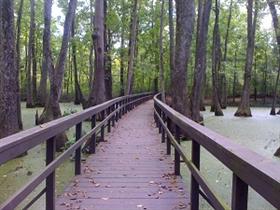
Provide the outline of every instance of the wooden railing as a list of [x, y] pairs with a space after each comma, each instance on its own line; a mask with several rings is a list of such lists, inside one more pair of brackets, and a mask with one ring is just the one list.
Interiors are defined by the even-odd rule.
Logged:
[[[191, 210], [199, 210], [199, 194], [215, 209], [224, 210], [222, 209], [242, 210], [246, 210], [248, 203], [248, 187], [251, 187], [277, 209], [280, 209], [280, 164], [263, 157], [248, 149], [236, 144], [229, 139], [218, 134], [205, 127], [198, 124], [177, 112], [169, 106], [158, 99], [160, 95], [154, 96], [154, 118], [164, 143], [166, 138], [167, 154], [171, 155], [171, 144], [174, 148], [174, 154], [175, 174], [180, 176], [180, 164], [181, 158], [191, 172], [191, 187], [190, 191], [191, 197]], [[203, 147], [232, 171], [233, 175], [232, 180], [232, 186], [231, 207], [225, 204], [214, 191], [207, 182], [205, 178], [200, 171], [200, 147]], [[187, 158], [187, 154], [180, 144], [180, 137], [182, 133], [188, 137], [192, 142], [191, 160]]]
[[[55, 210], [55, 169], [74, 153], [75, 153], [75, 175], [79, 175], [81, 172], [81, 148], [86, 141], [90, 140], [90, 152], [95, 154], [96, 142], [96, 135], [99, 131], [102, 139], [104, 139], [104, 130], [106, 126], [109, 133], [113, 125], [126, 113], [131, 110], [136, 106], [145, 101], [152, 98], [152, 93], [145, 93], [141, 94], [120, 97], [82, 111], [50, 122], [21, 132], [7, 137], [0, 140], [0, 165], [22, 154], [32, 148], [46, 141], [46, 166], [40, 174], [36, 176], [4, 203], [0, 207], [1, 209], [6, 210], [15, 209], [39, 184], [46, 180], [45, 188], [28, 203], [23, 209], [27, 209], [44, 194], [46, 195], [46, 210]], [[76, 142], [60, 155], [55, 159], [55, 136], [64, 132], [74, 126], [76, 127]], [[92, 129], [82, 137], [82, 123], [91, 118], [91, 125]], [[101, 116], [102, 121], [96, 124], [96, 116]]]

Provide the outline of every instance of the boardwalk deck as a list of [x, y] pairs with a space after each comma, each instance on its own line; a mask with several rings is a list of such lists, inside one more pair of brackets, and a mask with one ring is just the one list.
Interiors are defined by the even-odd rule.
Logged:
[[81, 209], [104, 210], [138, 210], [142, 209], [157, 210], [166, 210], [189, 209], [189, 197], [181, 177], [173, 176], [173, 161], [171, 157], [166, 155], [165, 145], [160, 143], [160, 136], [157, 130], [153, 124], [153, 106], [152, 101], [148, 101], [123, 117], [117, 124], [110, 134], [106, 136], [106, 141], [99, 145], [96, 154], [90, 156], [83, 165], [82, 171], [82, 175], [75, 177], [73, 181], [58, 198], [56, 202], [56, 209]]

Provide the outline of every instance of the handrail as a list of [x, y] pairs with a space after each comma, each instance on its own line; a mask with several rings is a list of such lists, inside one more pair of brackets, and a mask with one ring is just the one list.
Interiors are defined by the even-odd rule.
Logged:
[[[181, 156], [191, 171], [192, 177], [191, 181], [192, 185], [191, 194], [192, 210], [199, 208], [198, 193], [199, 195], [199, 187], [201, 187], [210, 201], [216, 200], [213, 196], [214, 194], [212, 190], [205, 190], [204, 181], [199, 179], [203, 178], [199, 172], [200, 158], [200, 146], [202, 146], [232, 171], [233, 175], [232, 201], [231, 208], [235, 210], [243, 209], [247, 209], [248, 195], [248, 186], [252, 187], [257, 192], [276, 208], [280, 210], [280, 164], [264, 157], [248, 149], [233, 142], [228, 138], [222, 136], [180, 114], [169, 106], [158, 99], [159, 94], [154, 96], [155, 112], [155, 119], [164, 139], [167, 132], [167, 147], [171, 143], [175, 149], [175, 168], [176, 172], [180, 174], [180, 163], [178, 163], [178, 155]], [[192, 161], [188, 160], [182, 148], [179, 144], [180, 140], [178, 133], [182, 133], [192, 140]], [[172, 123], [176, 128], [176, 141], [175, 143], [170, 131]], [[165, 125], [165, 120], [168, 125]]]
[[[81, 169], [80, 165], [81, 161], [80, 155], [81, 151], [81, 146], [89, 139], [94, 145], [94, 152], [95, 150], [95, 136], [99, 129], [104, 136], [104, 127], [107, 126], [109, 133], [111, 124], [114, 126], [116, 121], [124, 114], [132, 109], [144, 101], [152, 97], [152, 93], [144, 93], [133, 95], [120, 97], [82, 111], [50, 122], [7, 137], [0, 140], [0, 164], [1, 164], [15, 157], [45, 141], [47, 142], [46, 153], [46, 158], [47, 166], [42, 170], [40, 174], [33, 178], [23, 187], [3, 204], [0, 207], [0, 209], [13, 209], [19, 205], [39, 184], [46, 180], [46, 187], [43, 192], [46, 192], [46, 209], [55, 209], [55, 199], [54, 195], [55, 187], [55, 179], [54, 170], [75, 152], [75, 174], [77, 175], [81, 173]], [[65, 131], [69, 128], [75, 126], [76, 126], [76, 142], [55, 159], [55, 140], [53, 137]], [[83, 136], [81, 136], [82, 122], [90, 118], [94, 121], [92, 128], [93, 129]], [[96, 123], [96, 115], [100, 113], [104, 114], [105, 110], [107, 115], [97, 126]], [[27, 204], [28, 207], [44, 194], [41, 192], [33, 199], [31, 203]]]

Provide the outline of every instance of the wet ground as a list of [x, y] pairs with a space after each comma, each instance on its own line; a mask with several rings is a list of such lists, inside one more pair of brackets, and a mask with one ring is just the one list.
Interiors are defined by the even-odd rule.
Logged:
[[[280, 159], [273, 156], [273, 154], [280, 145], [280, 131], [279, 127], [280, 121], [280, 116], [269, 116], [270, 108], [252, 108], [253, 118], [239, 118], [232, 116], [237, 109], [234, 107], [230, 107], [224, 111], [225, 116], [221, 117], [216, 117], [208, 110], [203, 113], [206, 126], [223, 135], [230, 138], [235, 142], [251, 149], [269, 158], [274, 159], [280, 163]], [[0, 203], [4, 202], [12, 194], [22, 186], [35, 175], [39, 173], [45, 163], [45, 145], [43, 144], [29, 151], [28, 155], [21, 158], [14, 159], [5, 164], [0, 166]], [[218, 161], [206, 151], [202, 149], [201, 166], [201, 170], [209, 182], [214, 188], [220, 197], [228, 203], [230, 203], [231, 195], [231, 181], [232, 173]], [[74, 164], [69, 160], [64, 163], [57, 171], [56, 178], [57, 194], [61, 193], [64, 188], [69, 182], [73, 176], [74, 172]], [[274, 210], [274, 208], [252, 190], [249, 191], [249, 209], [254, 210]], [[24, 130], [34, 126], [35, 116], [36, 109], [26, 109], [22, 103], [22, 112], [24, 124]], [[82, 110], [81, 107], [68, 103], [61, 104], [63, 114]], [[32, 209], [44, 209], [44, 197], [34, 205]], [[186, 168], [181, 171], [187, 183], [189, 182], [189, 175]], [[69, 139], [73, 138], [73, 129], [67, 132]], [[185, 142], [184, 145], [187, 151], [190, 151], [190, 146], [188, 142]], [[202, 201], [203, 209], [210, 209], [210, 207]], [[33, 196], [41, 190], [43, 186], [39, 186]], [[89, 126], [87, 122], [84, 127], [86, 132]], [[42, 110], [38, 108], [39, 112]]]

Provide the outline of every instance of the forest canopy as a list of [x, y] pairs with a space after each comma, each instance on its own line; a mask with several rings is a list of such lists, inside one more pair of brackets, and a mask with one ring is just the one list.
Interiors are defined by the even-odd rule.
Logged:
[[223, 111], [228, 105], [239, 106], [234, 116], [252, 116], [250, 105], [264, 105], [272, 107], [271, 114], [275, 115], [277, 111], [279, 90], [278, 86], [280, 45], [279, 22], [279, 1], [273, 0], [254, 1], [250, 0], [188, 0], [109, 0], [0, 0], [0, 138], [9, 135], [22, 129], [20, 102], [25, 102], [27, 108], [44, 107], [44, 111], [37, 116], [36, 123], [42, 123], [62, 117], [59, 102], [65, 101], [80, 104], [85, 108], [101, 103], [114, 97], [141, 92], [160, 91], [164, 100], [175, 109], [199, 123], [204, 122], [200, 113], [208, 104], [217, 117], [223, 115]]

